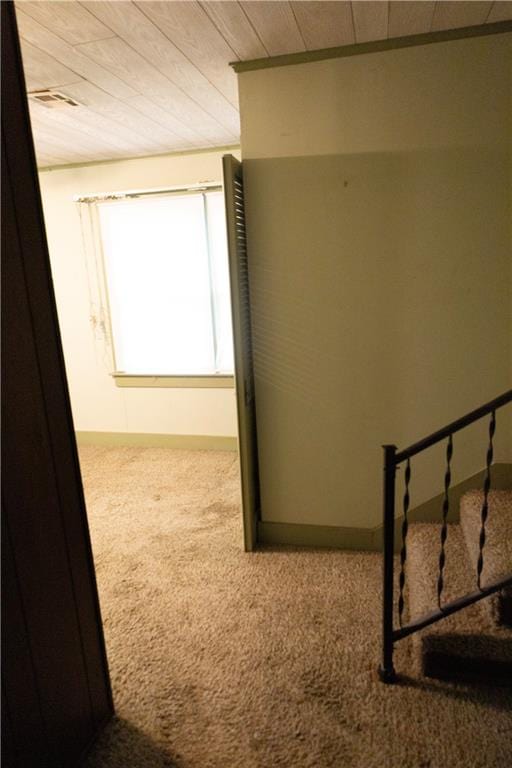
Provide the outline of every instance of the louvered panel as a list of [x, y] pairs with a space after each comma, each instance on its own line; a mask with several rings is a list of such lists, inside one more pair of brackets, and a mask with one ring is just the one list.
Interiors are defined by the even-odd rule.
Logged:
[[242, 164], [230, 155], [223, 157], [224, 183], [227, 225], [234, 339], [239, 451], [241, 475], [245, 550], [254, 550], [256, 543], [257, 521], [259, 517], [259, 493], [257, 435], [254, 384], [248, 260], [246, 237]]

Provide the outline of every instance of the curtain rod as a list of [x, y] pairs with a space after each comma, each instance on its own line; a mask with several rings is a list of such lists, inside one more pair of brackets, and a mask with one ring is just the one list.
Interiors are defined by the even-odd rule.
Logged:
[[133, 190], [124, 192], [104, 193], [96, 193], [89, 195], [82, 196], [78, 195], [73, 197], [73, 201], [79, 203], [88, 203], [137, 198], [145, 196], [170, 194], [177, 193], [192, 193], [196, 192], [221, 190], [222, 186], [220, 182], [203, 182], [195, 185], [191, 185], [183, 187], [174, 187], [163, 189], [139, 190]]

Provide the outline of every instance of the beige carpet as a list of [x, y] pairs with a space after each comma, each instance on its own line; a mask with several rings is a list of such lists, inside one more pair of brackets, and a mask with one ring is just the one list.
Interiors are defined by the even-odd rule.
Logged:
[[112, 680], [118, 717], [106, 730], [89, 759], [87, 768], [328, 768], [460, 768], [508, 768], [512, 763], [512, 698], [510, 690], [456, 686], [412, 677], [410, 662], [411, 642], [401, 646], [396, 661], [398, 669], [410, 676], [394, 687], [379, 683], [376, 672], [379, 650], [381, 565], [379, 555], [330, 551], [282, 550], [243, 553], [236, 456], [229, 453], [171, 451], [166, 449], [110, 449], [89, 447], [80, 450]]

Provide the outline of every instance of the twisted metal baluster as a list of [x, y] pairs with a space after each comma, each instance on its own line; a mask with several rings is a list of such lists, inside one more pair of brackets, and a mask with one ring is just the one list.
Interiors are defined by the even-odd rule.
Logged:
[[492, 411], [489, 427], [489, 444], [486, 456], [486, 473], [483, 490], [484, 496], [481, 513], [481, 526], [479, 540], [479, 554], [477, 564], [477, 583], [478, 589], [481, 589], [481, 578], [484, 561], [483, 552], [486, 539], [486, 532], [485, 528], [488, 515], [488, 497], [491, 484], [491, 466], [493, 459], [493, 439], [496, 427], [495, 411]]
[[445, 551], [445, 544], [447, 536], [447, 518], [449, 510], [449, 489], [451, 481], [451, 471], [450, 464], [453, 453], [453, 440], [451, 434], [448, 439], [446, 454], [446, 459], [447, 465], [444, 480], [444, 495], [442, 511], [441, 546], [439, 558], [439, 574], [437, 588], [437, 596], [438, 606], [441, 610], [441, 600], [444, 584]]
[[410, 501], [409, 486], [411, 474], [410, 463], [410, 459], [407, 459], [405, 474], [405, 488], [403, 500], [403, 509], [404, 517], [402, 527], [402, 544], [400, 556], [401, 566], [399, 581], [399, 592], [398, 611], [400, 628], [402, 626], [402, 622], [404, 607], [404, 591], [406, 578], [405, 573], [405, 565], [407, 557], [406, 539], [408, 530], [408, 513]]

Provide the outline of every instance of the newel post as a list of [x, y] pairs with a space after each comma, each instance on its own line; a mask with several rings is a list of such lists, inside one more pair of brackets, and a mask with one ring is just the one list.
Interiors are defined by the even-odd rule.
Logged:
[[388, 683], [393, 682], [396, 677], [393, 665], [393, 626], [394, 550], [395, 501], [396, 445], [384, 445], [384, 488], [383, 511], [383, 535], [384, 539], [383, 554], [383, 634], [382, 663], [379, 669], [379, 674], [382, 681]]

